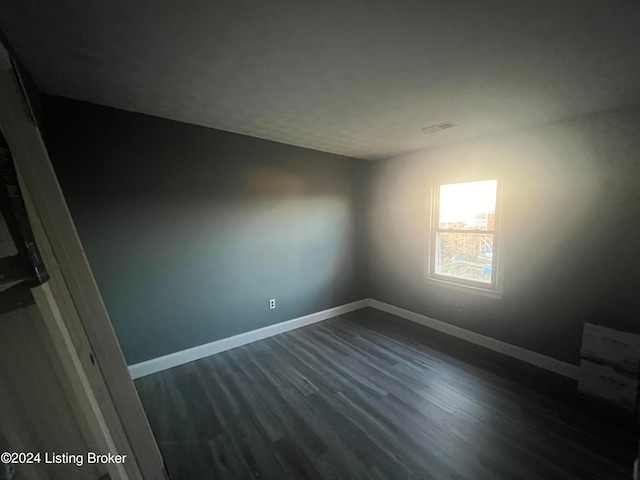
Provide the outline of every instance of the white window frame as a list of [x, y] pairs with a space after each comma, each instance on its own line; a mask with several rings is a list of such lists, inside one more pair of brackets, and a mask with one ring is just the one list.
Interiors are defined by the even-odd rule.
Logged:
[[[450, 179], [446, 181], [441, 181], [431, 186], [428, 233], [428, 239], [426, 243], [424, 278], [425, 283], [429, 284], [494, 298], [502, 298], [504, 273], [503, 269], [504, 247], [501, 234], [502, 206], [502, 180], [494, 176], [487, 178], [478, 178]], [[497, 180], [494, 230], [489, 232], [493, 235], [493, 243], [491, 284], [443, 275], [435, 273], [436, 261], [435, 257], [436, 251], [436, 237], [438, 232], [443, 232], [481, 234], [488, 231], [478, 229], [474, 230], [446, 229], [439, 228], [439, 213], [440, 187], [444, 185], [491, 180]]]

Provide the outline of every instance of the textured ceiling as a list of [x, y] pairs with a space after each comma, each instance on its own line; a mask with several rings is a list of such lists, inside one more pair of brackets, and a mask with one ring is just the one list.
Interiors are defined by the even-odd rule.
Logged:
[[[380, 159], [442, 143], [497, 132], [640, 101], [640, 2], [629, 0], [468, 0], [427, 1], [379, 0], [270, 0], [200, 1], [0, 0], [0, 31], [43, 92], [359, 158]], [[424, 126], [449, 119], [461, 126], [429, 136], [419, 131]]]

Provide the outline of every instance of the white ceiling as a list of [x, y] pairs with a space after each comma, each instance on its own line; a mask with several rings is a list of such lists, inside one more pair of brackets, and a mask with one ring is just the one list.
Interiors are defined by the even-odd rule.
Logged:
[[[385, 158], [437, 144], [497, 132], [640, 101], [640, 2], [633, 0], [421, 0], [267, 0], [190, 1], [112, 0], [0, 0], [0, 30], [43, 92], [68, 97], [306, 147], [366, 159]], [[461, 126], [430, 136], [419, 131], [424, 126], [449, 119]]]

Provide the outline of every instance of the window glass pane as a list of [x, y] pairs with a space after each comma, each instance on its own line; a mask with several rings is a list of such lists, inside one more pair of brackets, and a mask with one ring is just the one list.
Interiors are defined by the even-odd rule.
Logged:
[[494, 230], [497, 184], [497, 180], [484, 181], [450, 184], [440, 186], [439, 211], [439, 228]]
[[486, 283], [491, 283], [492, 277], [493, 234], [437, 232], [435, 248], [435, 273], [452, 277]]

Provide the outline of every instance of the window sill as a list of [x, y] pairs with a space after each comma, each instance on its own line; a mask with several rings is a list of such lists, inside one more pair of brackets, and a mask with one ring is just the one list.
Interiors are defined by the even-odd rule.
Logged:
[[503, 299], [503, 292], [501, 291], [491, 289], [459, 284], [439, 279], [425, 277], [423, 280], [425, 284], [438, 286], [451, 289], [495, 299]]

